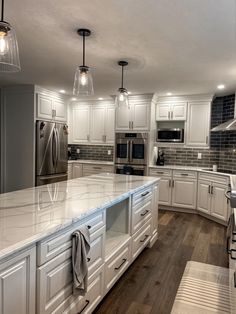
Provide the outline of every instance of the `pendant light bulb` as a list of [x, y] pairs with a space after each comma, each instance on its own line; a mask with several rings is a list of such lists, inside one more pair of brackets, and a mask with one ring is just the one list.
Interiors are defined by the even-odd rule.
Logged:
[[78, 29], [78, 34], [83, 37], [83, 65], [77, 67], [74, 80], [73, 94], [77, 96], [80, 95], [84, 95], [88, 96], [94, 94], [93, 85], [93, 81], [90, 68], [89, 67], [85, 65], [85, 37], [90, 36], [91, 32], [87, 29]]
[[128, 92], [126, 88], [125, 89], [123, 85], [124, 77], [124, 66], [127, 66], [128, 64], [128, 62], [126, 61], [119, 61], [118, 64], [119, 65], [122, 67], [122, 73], [121, 86], [118, 90], [118, 93], [116, 98], [115, 103], [117, 107], [124, 107], [129, 108], [129, 105]]
[[15, 31], [11, 25], [8, 22], [4, 21], [4, 0], [2, 0], [1, 14], [0, 27], [0, 72], [17, 72], [21, 70], [19, 56], [18, 45], [16, 36]]

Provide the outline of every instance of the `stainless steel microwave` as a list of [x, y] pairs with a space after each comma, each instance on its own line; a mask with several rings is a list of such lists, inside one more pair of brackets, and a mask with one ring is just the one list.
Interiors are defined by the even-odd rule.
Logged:
[[157, 129], [157, 136], [156, 141], [159, 142], [166, 142], [183, 143], [184, 141], [184, 129], [178, 128], [164, 128], [160, 129]]

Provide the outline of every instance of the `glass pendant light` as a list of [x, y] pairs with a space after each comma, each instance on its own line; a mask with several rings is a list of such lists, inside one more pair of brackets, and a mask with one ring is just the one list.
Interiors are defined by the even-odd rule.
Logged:
[[126, 61], [120, 61], [119, 60], [118, 65], [122, 67], [122, 75], [121, 86], [118, 90], [118, 94], [117, 95], [116, 100], [115, 102], [117, 107], [128, 107], [129, 109], [129, 105], [128, 92], [126, 88], [125, 89], [123, 85], [124, 77], [124, 66], [127, 66], [128, 64], [128, 62]]
[[15, 31], [11, 25], [8, 22], [4, 21], [4, 0], [2, 0], [1, 14], [0, 27], [0, 72], [17, 72], [21, 70], [19, 56], [18, 45]]
[[90, 36], [91, 32], [90, 30], [86, 29], [80, 29], [76, 32], [83, 37], [83, 65], [77, 67], [74, 80], [73, 94], [77, 96], [80, 95], [93, 95], [94, 93], [93, 85], [93, 81], [90, 68], [89, 67], [85, 65], [85, 37], [86, 37]]

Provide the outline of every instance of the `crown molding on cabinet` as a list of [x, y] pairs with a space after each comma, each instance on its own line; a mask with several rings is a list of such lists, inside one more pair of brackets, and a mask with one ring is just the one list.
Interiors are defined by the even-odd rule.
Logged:
[[171, 103], [176, 102], [174, 103], [181, 102], [206, 102], [204, 101], [211, 102], [213, 99], [214, 95], [212, 94], [204, 94], [186, 95], [182, 95], [174, 96], [176, 95], [170, 96], [159, 96], [156, 94], [154, 94], [153, 99], [154, 102], [157, 103], [163, 102], [167, 103], [169, 102]]

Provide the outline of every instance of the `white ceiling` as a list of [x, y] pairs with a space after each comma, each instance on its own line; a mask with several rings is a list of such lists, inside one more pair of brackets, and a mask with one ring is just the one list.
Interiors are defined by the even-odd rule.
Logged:
[[48, 88], [59, 89], [64, 89], [71, 95], [75, 68], [81, 64], [82, 43], [76, 32], [77, 28], [85, 27], [91, 29], [93, 34], [87, 41], [87, 64], [94, 69], [94, 81], [95, 97], [105, 97], [115, 93], [120, 84], [120, 67], [115, 63], [122, 58], [131, 61], [125, 73], [125, 85], [132, 93], [141, 93], [156, 92], [161, 95], [170, 91], [174, 94], [209, 93], [216, 92], [216, 86], [220, 83], [225, 83], [228, 92], [236, 89], [236, 0], [104, 0], [5, 0], [5, 20], [9, 21], [16, 29], [19, 44], [22, 72], [15, 74], [0, 74], [0, 84], [4, 85], [12, 83], [34, 83]]

